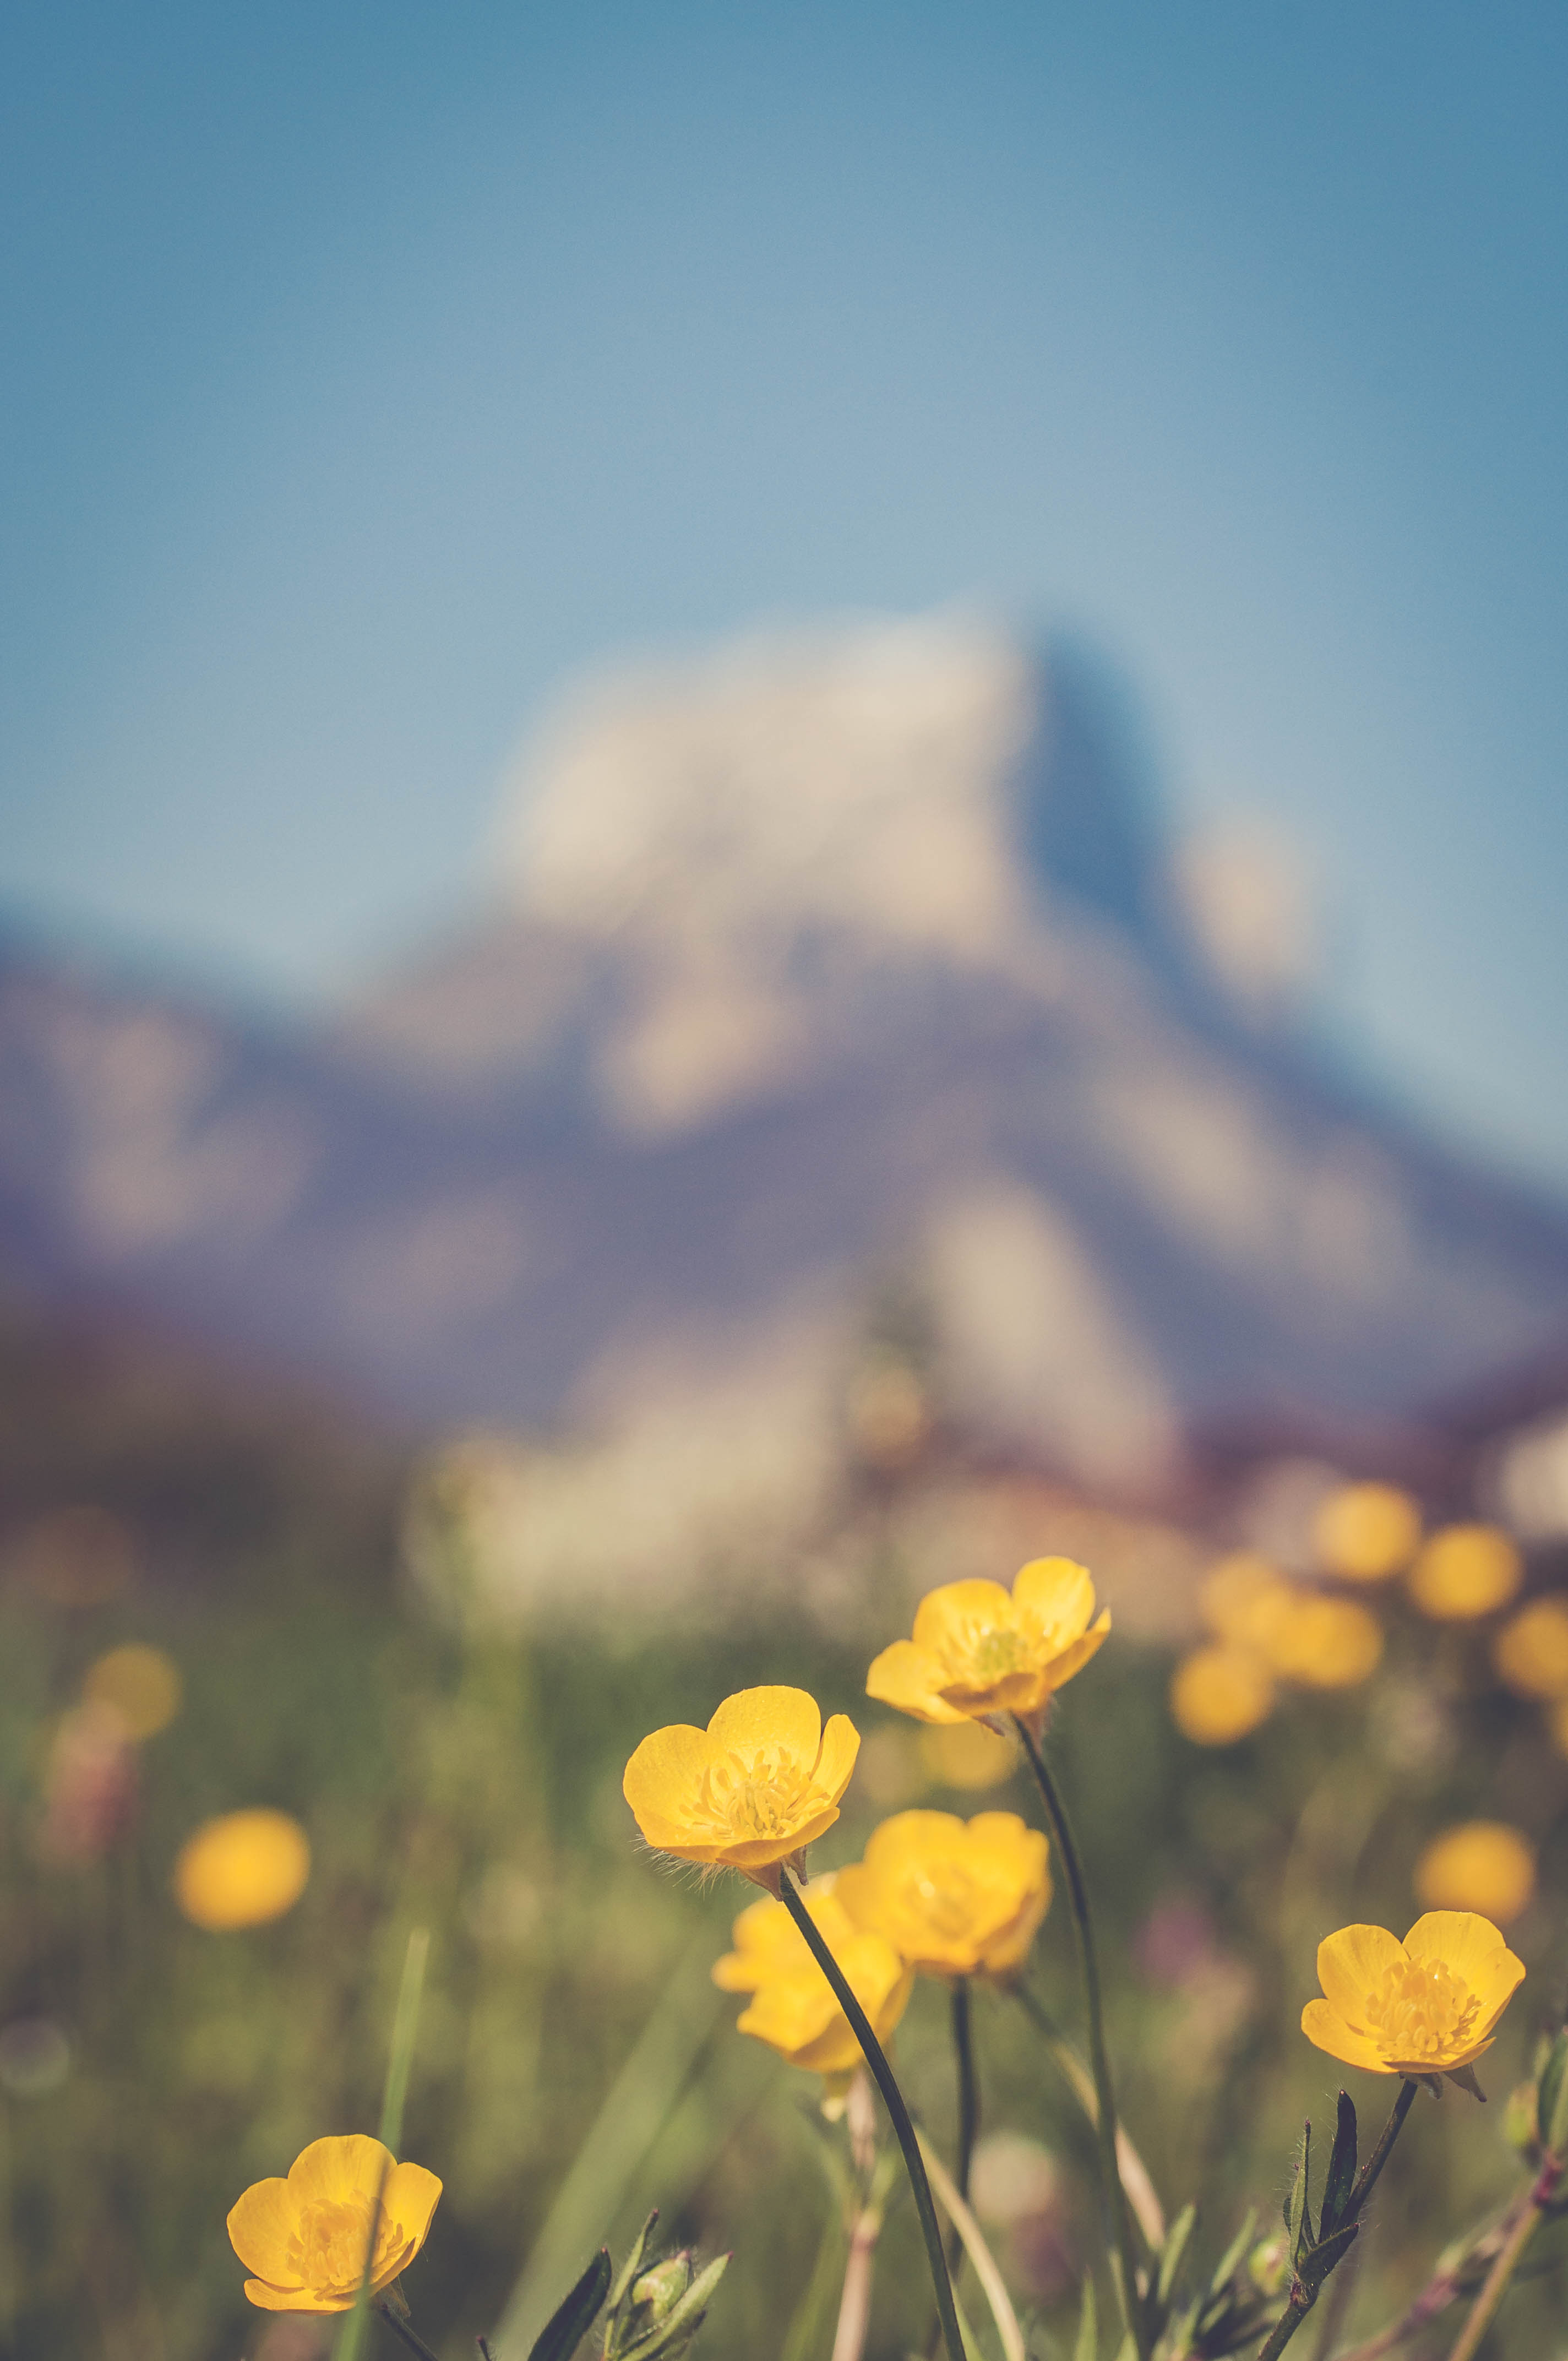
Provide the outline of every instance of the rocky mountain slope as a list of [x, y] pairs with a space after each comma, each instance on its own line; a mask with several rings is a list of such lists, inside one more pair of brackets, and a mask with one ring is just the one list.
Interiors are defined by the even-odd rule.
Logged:
[[1196, 1426], [1242, 1411], [1388, 1416], [1546, 1345], [1568, 1324], [1568, 1215], [1449, 1155], [1332, 1068], [1292, 1013], [1290, 912], [1244, 875], [1185, 896], [1135, 743], [1091, 668], [945, 619], [755, 641], [698, 663], [614, 677], [579, 693], [536, 743], [514, 790], [502, 894], [468, 931], [304, 1038], [13, 950], [0, 970], [0, 1268], [35, 1302], [110, 1302], [280, 1366], [309, 1368], [417, 1422], [489, 1422], [553, 1446], [538, 1514], [568, 1518], [584, 1491], [631, 1521], [679, 1520], [697, 1495], [739, 1516], [807, 1498], [834, 1460], [847, 1388], [870, 1350], [911, 1356], [946, 1420], [1094, 1488], [1157, 1497]]

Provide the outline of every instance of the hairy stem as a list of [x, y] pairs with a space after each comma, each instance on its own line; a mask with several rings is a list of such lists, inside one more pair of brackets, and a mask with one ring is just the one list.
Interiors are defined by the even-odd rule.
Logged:
[[1085, 1998], [1091, 2064], [1097, 2103], [1096, 2127], [1119, 2292], [1125, 2321], [1140, 2361], [1149, 2361], [1148, 2332], [1135, 2276], [1130, 2221], [1119, 2167], [1115, 2103], [1104, 2038], [1100, 1982], [1088, 1896], [1081, 1864], [1066, 1811], [1034, 1731], [1021, 1716], [1013, 1719], [1042, 1796], [1057, 1851], [1067, 1883]]
[[870, 2023], [806, 1907], [789, 1870], [781, 1865], [779, 1875], [782, 1899], [839, 2001], [880, 2090], [903, 2155], [926, 2247], [948, 2361], [966, 2361], [938, 2222], [913, 2122], [890, 2065]]
[[421, 2357], [421, 2361], [436, 2361], [436, 2356], [407, 2323], [403, 2322], [392, 2310], [384, 2304], [378, 2302], [372, 2307], [378, 2314], [411, 2351]]

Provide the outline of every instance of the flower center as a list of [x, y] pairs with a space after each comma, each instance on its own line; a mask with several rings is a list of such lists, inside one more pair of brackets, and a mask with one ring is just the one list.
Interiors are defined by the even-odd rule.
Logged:
[[1409, 1961], [1390, 1966], [1367, 2001], [1367, 2021], [1381, 2048], [1392, 2060], [1421, 2061], [1449, 2056], [1468, 2045], [1480, 2006], [1466, 1983], [1441, 1962]]
[[974, 1881], [959, 1862], [943, 1862], [938, 1867], [922, 1871], [911, 1882], [911, 1894], [919, 1916], [931, 1930], [939, 1937], [953, 1941], [970, 1935], [974, 1929], [977, 1916]]
[[697, 1799], [696, 1813], [717, 1832], [734, 1840], [770, 1840], [788, 1834], [824, 1806], [810, 1774], [796, 1759], [775, 1748], [764, 1748], [746, 1756], [732, 1752], [718, 1758], [704, 1773]]
[[947, 1668], [955, 1677], [969, 1684], [981, 1685], [998, 1681], [1013, 1672], [1027, 1669], [1025, 1646], [1021, 1632], [1005, 1625], [972, 1626], [949, 1642], [945, 1652]]
[[[316, 2199], [302, 2207], [298, 2229], [289, 2241], [288, 2261], [301, 2284], [317, 2293], [348, 2294], [356, 2288], [365, 2268], [370, 2217], [369, 2201], [358, 2195], [344, 2200]], [[375, 2262], [382, 2260], [388, 2243], [388, 2224], [382, 2217]]]

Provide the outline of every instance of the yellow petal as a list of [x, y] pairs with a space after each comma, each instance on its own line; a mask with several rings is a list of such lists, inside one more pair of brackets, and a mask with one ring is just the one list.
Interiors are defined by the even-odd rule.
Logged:
[[842, 1795], [852, 1775], [861, 1742], [859, 1732], [845, 1714], [831, 1715], [822, 1733], [821, 1747], [815, 1772], [815, 1784], [828, 1800], [836, 1804]]
[[942, 1690], [943, 1700], [972, 1715], [1011, 1712], [1025, 1718], [1038, 1709], [1049, 1694], [1048, 1675], [1037, 1668], [1027, 1668], [982, 1681], [961, 1677], [946, 1682]]
[[945, 1675], [939, 1664], [927, 1650], [909, 1641], [899, 1641], [881, 1652], [869, 1669], [866, 1685], [867, 1695], [931, 1724], [957, 1724], [970, 1718], [944, 1700], [938, 1692]]
[[402, 2262], [408, 2261], [425, 2241], [435, 2207], [443, 2192], [443, 2180], [422, 2166], [406, 2160], [396, 2164], [388, 2180], [382, 2200], [383, 2217], [397, 2226], [409, 2244]]
[[1422, 1915], [1409, 1930], [1404, 1946], [1412, 1959], [1443, 1964], [1473, 1989], [1497, 1954], [1508, 1951], [1504, 1936], [1491, 1921], [1474, 1912], [1438, 1909]]
[[691, 1838], [689, 1813], [713, 1754], [707, 1734], [689, 1725], [674, 1725], [652, 1733], [640, 1743], [627, 1765], [623, 1779], [623, 1793], [650, 1844], [671, 1850], [671, 1840]]
[[1315, 1999], [1308, 2003], [1301, 2016], [1301, 2030], [1315, 2046], [1345, 2063], [1378, 2072], [1391, 2072], [1397, 2070], [1386, 2062], [1371, 2039], [1344, 2023], [1325, 1999]]
[[341, 2202], [357, 2197], [372, 2202], [385, 2174], [389, 2179], [394, 2167], [390, 2153], [379, 2140], [364, 2135], [325, 2136], [309, 2144], [292, 2164], [287, 2180], [291, 2196], [297, 2207], [316, 2200]]
[[720, 1705], [709, 1721], [707, 1738], [719, 1749], [742, 1754], [773, 1747], [808, 1765], [816, 1760], [822, 1739], [821, 1713], [814, 1698], [805, 1690], [783, 1686], [755, 1687], [733, 1695]]
[[1066, 1684], [1098, 1651], [1112, 1630], [1111, 1611], [1107, 1609], [1102, 1610], [1089, 1631], [1052, 1660], [1046, 1669], [1046, 1677], [1049, 1689], [1053, 1692]]
[[258, 2308], [293, 2312], [323, 2313], [348, 2309], [354, 2299], [326, 2300], [300, 2287], [280, 2289], [253, 2278], [245, 2281], [244, 2292], [250, 2302]]
[[1404, 1959], [1404, 1949], [1387, 1928], [1360, 1923], [1336, 1931], [1320, 1944], [1317, 1956], [1318, 1976], [1324, 1994], [1334, 2014], [1353, 2028], [1365, 2025], [1367, 2001], [1387, 1971]]
[[1014, 1605], [1047, 1642], [1050, 1654], [1058, 1654], [1084, 1633], [1094, 1613], [1093, 1582], [1087, 1569], [1076, 1562], [1060, 1556], [1037, 1559], [1025, 1564], [1014, 1580], [1012, 1595]]
[[967, 1648], [969, 1632], [977, 1626], [982, 1629], [1010, 1626], [1014, 1620], [1011, 1595], [997, 1583], [974, 1578], [938, 1587], [922, 1598], [914, 1619], [913, 1636], [915, 1645], [941, 1656], [949, 1643], [957, 1642], [960, 1650]]
[[287, 2180], [280, 2177], [264, 2180], [246, 2190], [226, 2216], [229, 2237], [238, 2257], [247, 2269], [280, 2284], [299, 2283], [287, 2264], [287, 2245], [298, 2227], [300, 2205]]

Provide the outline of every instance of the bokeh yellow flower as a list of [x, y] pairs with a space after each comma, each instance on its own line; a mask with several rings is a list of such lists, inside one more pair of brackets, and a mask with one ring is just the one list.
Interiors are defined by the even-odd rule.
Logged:
[[[838, 2081], [861, 2062], [861, 2048], [832, 1991], [784, 1902], [763, 1897], [739, 1915], [732, 1927], [733, 1949], [714, 1964], [713, 1980], [722, 1990], [751, 1993], [751, 2003], [737, 2021], [739, 2029], [769, 2044], [793, 2063]], [[884, 1936], [861, 1927], [848, 1913], [839, 1895], [842, 1873], [814, 1880], [801, 1889], [804, 1903], [882, 2043], [892, 2035], [904, 2013], [913, 1983], [913, 1972]]]
[[944, 1586], [926, 1596], [916, 1613], [912, 1640], [895, 1642], [877, 1655], [867, 1676], [867, 1694], [926, 1721], [938, 1724], [996, 1714], [1037, 1715], [1054, 1692], [1080, 1669], [1101, 1646], [1112, 1625], [1108, 1609], [1096, 1616], [1092, 1580], [1084, 1566], [1060, 1557], [1031, 1561], [1020, 1570], [1011, 1593], [993, 1581], [971, 1580]]
[[116, 1714], [128, 1739], [140, 1743], [159, 1732], [177, 1717], [182, 1699], [182, 1685], [179, 1670], [165, 1653], [150, 1645], [132, 1642], [113, 1648], [96, 1659], [83, 1678], [82, 1694], [84, 1703]]
[[1229, 1746], [1266, 1721], [1275, 1702], [1275, 1683], [1266, 1664], [1248, 1649], [1222, 1643], [1202, 1646], [1186, 1656], [1174, 1671], [1169, 1690], [1170, 1711], [1179, 1729], [1190, 1741], [1203, 1746]]
[[952, 1724], [928, 1725], [918, 1732], [918, 1758], [930, 1784], [968, 1791], [978, 1791], [996, 1786], [1010, 1778], [1020, 1765], [1021, 1752], [1014, 1738], [1003, 1735], [979, 1722], [965, 1719]]
[[1429, 1909], [1478, 1912], [1488, 1919], [1505, 1926], [1521, 1914], [1533, 1895], [1536, 1877], [1535, 1849], [1522, 1832], [1507, 1823], [1473, 1819], [1441, 1831], [1424, 1849], [1416, 1864], [1413, 1880], [1417, 1896]]
[[1531, 1601], [1515, 1614], [1497, 1635], [1493, 1644], [1494, 1662], [1503, 1683], [1521, 1695], [1546, 1699], [1568, 1698], [1568, 1598], [1551, 1594]]
[[[395, 2162], [379, 2139], [352, 2135], [320, 2138], [304, 2148], [285, 2177], [264, 2180], [245, 2191], [226, 2218], [234, 2250], [250, 2273], [244, 2290], [253, 2304], [272, 2311], [334, 2312], [352, 2308], [369, 2257], [371, 2292], [380, 2292], [398, 2276], [423, 2245], [444, 2184], [418, 2164]], [[380, 2199], [372, 2242], [371, 2225], [378, 2191]]]
[[1409, 1563], [1420, 1542], [1421, 1514], [1410, 1496], [1395, 1486], [1376, 1482], [1361, 1482], [1341, 1488], [1322, 1501], [1313, 1523], [1313, 1543], [1324, 1568], [1345, 1579], [1372, 1582], [1387, 1579]]
[[308, 1838], [299, 1822], [287, 1814], [267, 1807], [231, 1812], [205, 1822], [187, 1839], [176, 1860], [173, 1883], [179, 1906], [191, 1922], [213, 1932], [264, 1924], [283, 1915], [299, 1900], [310, 1876], [311, 1854]]
[[1331, 1935], [1318, 1947], [1318, 1975], [1324, 1997], [1310, 2002], [1302, 2013], [1302, 2030], [1316, 2046], [1343, 2062], [1377, 2072], [1420, 2076], [1462, 2070], [1491, 2046], [1495, 2027], [1526, 1970], [1487, 1918], [1466, 1911], [1438, 1910], [1420, 1917], [1401, 1943], [1383, 1927], [1356, 1924]]
[[1518, 1593], [1524, 1568], [1519, 1550], [1508, 1535], [1494, 1526], [1474, 1523], [1445, 1527], [1427, 1539], [1408, 1571], [1405, 1582], [1413, 1600], [1422, 1612], [1434, 1620], [1464, 1620], [1485, 1616], [1508, 1602]]
[[[811, 1960], [810, 1949], [784, 1901], [763, 1896], [742, 1910], [733, 1921], [731, 1938], [734, 1948], [713, 1964], [712, 1981], [723, 1991], [751, 1993], [771, 1977], [795, 1971]], [[828, 1872], [802, 1886], [801, 1895], [808, 1913], [837, 1957], [841, 1945], [858, 1931], [837, 1893], [838, 1872]]]
[[1221, 1559], [1211, 1567], [1200, 1587], [1199, 1604], [1205, 1623], [1223, 1642], [1258, 1653], [1266, 1653], [1270, 1637], [1288, 1610], [1295, 1588], [1270, 1561], [1253, 1552], [1236, 1552]]
[[719, 1706], [705, 1731], [689, 1725], [672, 1725], [644, 1739], [627, 1765], [622, 1789], [649, 1845], [684, 1860], [731, 1866], [775, 1893], [781, 1862], [798, 1870], [806, 1848], [834, 1825], [861, 1741], [847, 1716], [834, 1715], [824, 1729], [817, 1703], [804, 1690], [769, 1686], [740, 1692]]
[[1377, 1619], [1356, 1601], [1298, 1590], [1269, 1637], [1267, 1654], [1271, 1668], [1280, 1677], [1304, 1686], [1329, 1689], [1356, 1686], [1374, 1673], [1383, 1654], [1383, 1631]]
[[1049, 1904], [1052, 1891], [1047, 1839], [1014, 1814], [1003, 1811], [981, 1812], [967, 1821], [945, 1812], [916, 1808], [885, 1820], [873, 1831], [862, 1861], [839, 1872], [837, 1896], [860, 1927], [883, 1936], [919, 1971], [946, 1978], [977, 1973], [1003, 1979], [1021, 1964]]

